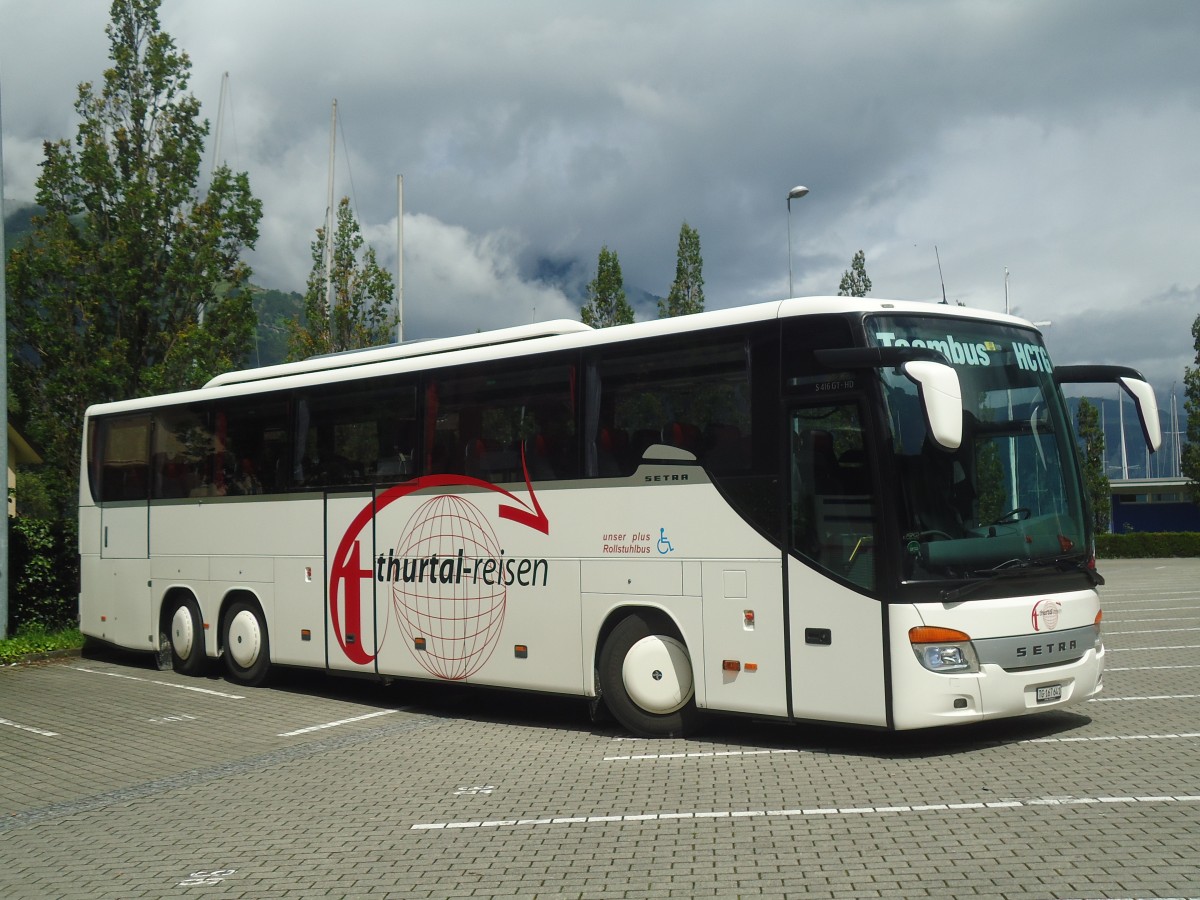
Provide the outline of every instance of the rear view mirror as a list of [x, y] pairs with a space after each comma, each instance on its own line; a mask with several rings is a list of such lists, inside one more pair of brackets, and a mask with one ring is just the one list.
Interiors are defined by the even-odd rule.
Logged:
[[1152, 388], [1139, 372], [1129, 367], [1105, 365], [1078, 365], [1074, 366], [1055, 366], [1054, 378], [1057, 383], [1088, 383], [1115, 382], [1134, 400], [1145, 441], [1150, 450], [1155, 453], [1161, 446], [1162, 434], [1156, 399]]
[[902, 364], [902, 371], [917, 387], [929, 434], [938, 445], [946, 450], [957, 450], [961, 444], [963, 411], [960, 382], [956, 370], [948, 364], [929, 360], [910, 360]]
[[1152, 388], [1146, 381], [1127, 377], [1120, 377], [1117, 382], [1134, 400], [1146, 442], [1150, 449], [1155, 452], [1160, 448], [1162, 441], [1161, 428], [1156, 400]]

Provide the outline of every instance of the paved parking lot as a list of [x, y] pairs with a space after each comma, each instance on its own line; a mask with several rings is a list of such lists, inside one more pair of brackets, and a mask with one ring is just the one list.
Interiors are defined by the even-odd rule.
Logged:
[[240, 898], [521, 896], [628, 897], [701, 896], [1151, 898], [1200, 896], [1200, 559], [1105, 563], [1105, 619], [1109, 664], [1104, 697], [1076, 711], [935, 733], [882, 734], [719, 719], [697, 740], [644, 741], [589, 722], [583, 703], [440, 686], [389, 686], [296, 673], [271, 688], [247, 691], [216, 677], [193, 679], [156, 671], [145, 658], [112, 653], [0, 670], [0, 897]]

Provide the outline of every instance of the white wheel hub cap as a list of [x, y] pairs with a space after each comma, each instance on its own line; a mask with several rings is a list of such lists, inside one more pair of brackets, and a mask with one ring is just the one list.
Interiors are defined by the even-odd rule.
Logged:
[[185, 606], [180, 606], [175, 611], [172, 618], [171, 633], [172, 644], [177, 655], [182, 659], [189, 659], [192, 654], [193, 647], [196, 637], [193, 625], [193, 619], [189, 609]]
[[622, 676], [625, 690], [636, 705], [646, 712], [663, 715], [677, 711], [689, 701], [693, 692], [692, 668], [686, 647], [676, 639], [667, 636], [651, 635], [636, 642], [628, 651], [622, 664]]
[[249, 610], [240, 610], [229, 624], [226, 650], [241, 668], [249, 668], [258, 660], [261, 644], [261, 632], [257, 617]]

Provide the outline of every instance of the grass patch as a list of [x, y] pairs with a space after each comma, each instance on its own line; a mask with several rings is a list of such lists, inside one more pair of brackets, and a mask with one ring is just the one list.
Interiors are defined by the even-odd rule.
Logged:
[[0, 664], [9, 664], [18, 662], [30, 656], [60, 650], [79, 649], [83, 644], [83, 634], [76, 628], [51, 630], [39, 625], [31, 625], [20, 628], [14, 636], [0, 641]]

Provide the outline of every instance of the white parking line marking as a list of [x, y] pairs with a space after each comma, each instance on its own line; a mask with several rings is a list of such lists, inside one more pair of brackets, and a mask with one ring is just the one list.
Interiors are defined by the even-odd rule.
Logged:
[[77, 666], [67, 667], [74, 671], [103, 675], [111, 677], [185, 690], [208, 695], [237, 700], [245, 699], [244, 696], [194, 686], [137, 677], [115, 672], [105, 672]]
[[1184, 664], [1186, 665], [1156, 666], [1128, 667], [1114, 668], [1106, 668], [1105, 673], [1118, 672], [1144, 671], [1200, 668], [1200, 665]]
[[12, 727], [24, 731], [47, 737], [61, 736], [58, 733], [18, 723], [4, 718], [0, 718], [0, 725]]
[[775, 749], [773, 750], [734, 751], [701, 751], [681, 753], [623, 755], [604, 757], [603, 761], [636, 761], [664, 759], [725, 757], [788, 754], [798, 753], [798, 749]]
[[[1200, 597], [1194, 590], [1183, 590], [1179, 591], [1126, 591], [1114, 594], [1110, 593], [1103, 594], [1104, 606], [1119, 606], [1125, 604], [1137, 604], [1161, 602], [1171, 599], [1175, 600]], [[1142, 599], [1131, 599], [1143, 595], [1149, 595]]]
[[442, 830], [472, 828], [496, 828], [572, 824], [615, 823], [673, 821], [708, 818], [752, 818], [756, 817], [779, 818], [886, 815], [911, 812], [955, 810], [982, 810], [1103, 804], [1184, 803], [1200, 802], [1200, 795], [1162, 795], [1158, 796], [1075, 798], [1068, 797], [1036, 798], [1025, 800], [1007, 799], [1003, 800], [915, 805], [791, 809], [785, 810], [735, 810], [725, 811], [630, 813], [600, 816], [571, 816], [535, 819], [421, 823], [410, 826], [410, 830]]
[[1154, 651], [1165, 650], [1200, 649], [1200, 645], [1176, 645], [1174, 646], [1150, 647], [1120, 648], [1106, 648], [1108, 652]]
[[1026, 740], [1019, 743], [1066, 743], [1089, 742], [1134, 741], [1191, 739], [1200, 738], [1200, 731], [1191, 733], [1178, 733], [1135, 735], [1080, 737], [1048, 738], [1039, 738]]
[[395, 713], [400, 710], [392, 709], [387, 709], [349, 718], [307, 727], [288, 732], [277, 734], [281, 737], [290, 737], [341, 726]]
[[[1125, 619], [1123, 618], [1115, 620], [1120, 624], [1124, 625], [1134, 623], [1192, 621], [1196, 620], [1199, 616], [1194, 615], [1185, 617], [1157, 617], [1147, 618]], [[1113, 624], [1106, 617], [1105, 622]], [[1162, 611], [1176, 611], [1174, 610], [1159, 610]]]
[[1139, 701], [1154, 700], [1172, 700], [1193, 699], [1200, 698], [1200, 695], [1194, 694], [1188, 694], [1186, 695], [1158, 695], [1142, 696], [1120, 697], [1105, 697], [1093, 698], [1087, 702]]
[[1139, 634], [1149, 634], [1168, 633], [1183, 632], [1200, 631], [1200, 627], [1194, 627], [1190, 628], [1155, 629], [1145, 630], [1123, 631], [1104, 631], [1104, 636]]

